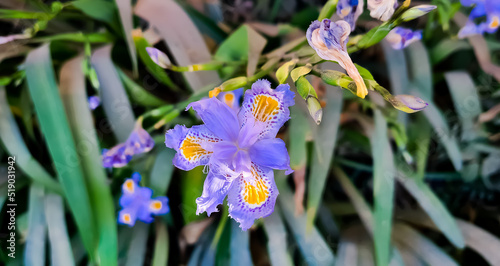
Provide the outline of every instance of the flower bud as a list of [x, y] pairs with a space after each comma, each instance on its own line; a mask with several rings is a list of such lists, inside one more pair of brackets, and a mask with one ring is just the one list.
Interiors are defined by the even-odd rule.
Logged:
[[243, 87], [247, 85], [248, 81], [246, 77], [237, 77], [228, 80], [221, 84], [219, 88], [222, 90], [220, 91], [230, 91]]
[[146, 47], [146, 50], [150, 57], [153, 61], [155, 63], [161, 67], [164, 68], [169, 68], [171, 64], [171, 62], [166, 54], [159, 50], [155, 48], [151, 47]]
[[306, 102], [309, 112], [312, 118], [313, 118], [317, 125], [318, 125], [321, 123], [323, 114], [321, 105], [318, 99], [318, 98], [315, 97], [311, 95], [308, 98], [307, 96]]
[[412, 95], [397, 95], [389, 99], [389, 102], [397, 109], [403, 111], [407, 113], [412, 113], [417, 112], [423, 110], [429, 104], [420, 98]]
[[406, 22], [407, 21], [409, 21], [415, 19], [424, 15], [435, 9], [437, 7], [434, 5], [420, 5], [411, 8], [403, 13], [401, 17], [402, 20]]

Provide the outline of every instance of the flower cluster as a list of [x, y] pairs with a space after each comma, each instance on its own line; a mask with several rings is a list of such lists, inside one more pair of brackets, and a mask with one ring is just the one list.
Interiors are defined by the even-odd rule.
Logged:
[[108, 150], [109, 149], [103, 149], [102, 156], [102, 161], [103, 167], [109, 168], [114, 167], [116, 168], [125, 166], [131, 160], [134, 155], [147, 152], [151, 150], [154, 146], [154, 141], [148, 133], [147, 131], [142, 128], [142, 119], [139, 119], [136, 124], [132, 132], [129, 136], [125, 143], [121, 143]]
[[341, 67], [345, 69], [348, 75], [355, 81], [357, 88], [357, 97], [364, 98], [368, 93], [367, 88], [359, 72], [349, 56], [346, 46], [351, 29], [348, 22], [342, 20], [335, 22], [325, 18], [323, 21], [313, 21], [309, 27], [306, 34], [309, 44], [317, 53], [322, 59], [335, 61], [338, 62]]
[[[469, 16], [469, 19], [464, 27], [459, 31], [458, 36], [460, 38], [464, 38], [471, 35], [487, 33], [493, 33], [499, 28], [500, 24], [500, 1], [496, 0], [461, 0], [462, 5], [467, 6], [474, 6]], [[476, 19], [483, 19], [487, 19], [485, 21], [478, 24], [474, 23]]]
[[422, 31], [420, 30], [415, 31], [401, 27], [396, 27], [390, 32], [389, 33], [385, 38], [391, 45], [394, 49], [402, 49], [408, 46], [413, 43], [422, 39]]
[[119, 203], [122, 208], [118, 216], [118, 223], [127, 225], [131, 227], [134, 226], [136, 221], [139, 220], [145, 223], [150, 223], [154, 220], [153, 216], [166, 214], [169, 210], [168, 204], [168, 197], [163, 196], [152, 198], [153, 191], [150, 188], [138, 186], [142, 176], [137, 172], [132, 174], [131, 178], [125, 180], [122, 186], [122, 194]]
[[165, 140], [166, 146], [177, 151], [173, 161], [175, 166], [184, 170], [190, 170], [197, 166], [207, 165], [209, 170], [204, 186], [202, 194], [197, 200], [197, 214], [205, 212], [209, 215], [217, 211], [217, 207], [228, 195], [229, 215], [239, 223], [242, 229], [246, 230], [252, 226], [255, 219], [270, 215], [273, 211], [278, 191], [274, 181], [273, 169], [287, 170], [287, 174], [291, 173], [289, 156], [284, 142], [276, 136], [279, 130], [289, 118], [289, 107], [294, 105], [294, 94], [286, 84], [280, 85], [275, 89], [271, 89], [270, 83], [266, 80], [259, 80], [253, 84], [251, 89], [245, 92], [243, 103], [238, 113], [220, 100], [215, 97], [204, 99], [190, 104], [186, 109], [193, 108], [202, 119], [205, 124], [187, 128], [178, 124], [166, 133]]

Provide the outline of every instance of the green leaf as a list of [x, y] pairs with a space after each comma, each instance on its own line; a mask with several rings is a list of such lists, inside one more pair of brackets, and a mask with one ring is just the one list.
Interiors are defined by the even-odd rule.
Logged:
[[423, 261], [430, 265], [458, 265], [448, 254], [435, 244], [431, 241], [409, 226], [401, 223], [396, 223], [394, 226], [394, 230], [393, 239], [402, 245], [408, 247], [416, 255]]
[[171, 162], [172, 162], [176, 152], [171, 149], [161, 149], [158, 153], [151, 171], [149, 182], [149, 186], [153, 189], [154, 196], [158, 196], [165, 195], [169, 186], [175, 167]]
[[107, 45], [94, 51], [91, 60], [97, 74], [101, 88], [101, 101], [111, 127], [119, 142], [125, 142], [132, 131], [135, 124], [135, 117], [128, 98], [115, 67], [111, 59], [111, 45]]
[[104, 265], [117, 265], [117, 234], [115, 210], [113, 200], [105, 171], [102, 166], [101, 154], [96, 131], [94, 127], [94, 119], [88, 106], [85, 82], [85, 78], [82, 69], [83, 56], [79, 56], [67, 62], [62, 66], [60, 74], [60, 90], [65, 108], [73, 135], [77, 147], [85, 147], [85, 152], [78, 153], [87, 184], [93, 211], [96, 221], [98, 237], [98, 247], [97, 252], [98, 260]]
[[287, 242], [287, 232], [285, 228], [284, 224], [279, 212], [275, 211], [269, 216], [264, 219], [263, 220], [264, 229], [268, 237], [268, 242], [267, 247], [271, 263], [271, 265], [282, 265], [284, 266], [293, 265], [291, 256], [287, 250], [287, 246], [283, 244]]
[[303, 99], [307, 99], [309, 96], [318, 97], [314, 88], [310, 83], [305, 77], [301, 76], [301, 78], [300, 76], [296, 82], [296, 85], [297, 91], [299, 94]]
[[374, 238], [376, 258], [377, 265], [388, 265], [390, 256], [390, 245], [394, 190], [394, 177], [395, 171], [393, 163], [393, 156], [387, 133], [387, 123], [381, 111], [377, 109], [374, 110], [375, 124], [375, 128], [370, 140], [372, 151], [372, 155], [374, 168], [373, 177], [374, 217], [375, 217], [374, 232]]
[[133, 21], [132, 4], [130, 0], [115, 0], [116, 5], [118, 9], [121, 23], [128, 49], [134, 75], [134, 76], [138, 76], [138, 67], [136, 50], [133, 38], [132, 37], [132, 32], [134, 28]]
[[298, 60], [299, 59], [293, 59], [285, 63], [277, 69], [276, 74], [276, 76], [280, 84], [284, 84], [288, 78], [289, 75], [291, 71], [295, 66]]
[[249, 231], [242, 231], [237, 222], [232, 219], [230, 221], [231, 234], [229, 252], [230, 250], [230, 265], [252, 265], [252, 261], [250, 251], [250, 238]]
[[47, 194], [45, 197], [45, 211], [50, 243], [51, 259], [51, 265], [75, 265], [74, 259], [69, 240], [64, 213], [64, 206], [62, 198], [58, 195], [52, 194]]
[[341, 90], [327, 85], [326, 100], [327, 104], [324, 110], [325, 121], [318, 126], [316, 132], [313, 131], [313, 135], [315, 143], [311, 164], [311, 170], [309, 176], [308, 188], [307, 221], [307, 232], [311, 232], [313, 225], [322, 197], [334, 152], [337, 138], [337, 134], [340, 123], [340, 115], [342, 107], [342, 103], [343, 99]]
[[296, 82], [299, 78], [304, 76], [311, 72], [312, 68], [312, 66], [311, 64], [307, 64], [307, 65], [299, 67], [296, 68], [291, 71], [290, 75], [294, 83], [295, 82]]
[[132, 229], [132, 238], [129, 243], [130, 243], [127, 253], [125, 266], [131, 266], [144, 265], [145, 256], [146, 252], [149, 229], [149, 225], [142, 222], [137, 222]]
[[422, 42], [416, 42], [411, 45], [404, 50], [406, 54], [409, 66], [409, 73], [412, 83], [418, 90], [426, 99], [433, 99], [433, 80], [431, 66], [428, 53]]
[[394, 28], [398, 25], [397, 24], [388, 22], [386, 22], [382, 24], [381, 25], [374, 28], [367, 33], [360, 39], [356, 45], [357, 47], [362, 48], [366, 48], [376, 44], [377, 43], [384, 39], [387, 34]]
[[[192, 20], [196, 25], [200, 31], [212, 38], [216, 43], [220, 43], [224, 41], [227, 37], [227, 33], [222, 30], [216, 23], [216, 22], [208, 17], [201, 13], [187, 2], [182, 1], [178, 3], [180, 3]], [[207, 12], [206, 8], [209, 7], [214, 6], [220, 10], [220, 6], [219, 3], [204, 3], [205, 10], [203, 11]], [[207, 11], [210, 12], [210, 9]]]
[[70, 3], [71, 5], [80, 10], [88, 16], [97, 20], [102, 21], [110, 25], [115, 31], [120, 32], [120, 29], [116, 5], [111, 2], [103, 0], [78, 0]]
[[146, 91], [146, 89], [136, 83], [130, 78], [120, 69], [116, 67], [118, 73], [127, 91], [130, 96], [130, 99], [133, 99], [137, 103], [144, 106], [153, 107], [158, 107], [166, 104], [166, 102], [151, 94]]
[[292, 119], [290, 119], [289, 140], [290, 165], [292, 169], [297, 170], [302, 168], [306, 166], [307, 155], [306, 144], [306, 138], [311, 130], [309, 126], [307, 117], [301, 109], [297, 105], [293, 105], [295, 106], [290, 107], [291, 115]]
[[71, 211], [74, 217], [80, 234], [88, 252], [92, 260], [94, 260], [95, 245], [96, 241], [93, 215], [91, 211], [89, 199], [82, 169], [80, 164], [75, 164], [73, 160], [78, 157], [76, 148], [58, 91], [50, 55], [49, 44], [40, 47], [30, 52], [26, 60], [26, 75], [30, 92], [42, 133], [45, 137], [46, 142], [66, 198]]
[[[139, 0], [134, 8], [134, 12], [150, 23], [150, 25], [156, 28], [160, 35], [167, 45], [173, 57], [172, 59], [180, 65], [185, 66], [194, 64], [205, 63], [211, 61], [212, 56], [201, 34], [184, 10], [173, 0], [155, 1], [157, 0]], [[208, 85], [214, 87], [221, 83], [216, 71], [198, 71], [196, 72], [184, 72], [182, 73], [191, 89], [196, 92], [200, 91]]]
[[153, 255], [152, 264], [154, 266], [162, 266], [167, 265], [168, 261], [169, 249], [169, 237], [167, 228], [165, 224], [157, 221], [156, 224], [156, 238], [154, 251]]
[[306, 233], [306, 228], [307, 218], [305, 214], [299, 215], [300, 216], [295, 215], [295, 209], [292, 191], [290, 189], [282, 172], [276, 172], [275, 180], [280, 193], [278, 200], [278, 204], [287, 224], [292, 232], [292, 235], [301, 253], [308, 263], [321, 266], [322, 265], [333, 265], [335, 261], [334, 255], [325, 241], [315, 226], [313, 226], [309, 233]]
[[430, 50], [430, 57], [433, 65], [439, 64], [441, 62], [449, 56], [455, 52], [462, 50], [468, 49], [472, 49], [471, 45], [465, 40], [451, 39], [444, 39], [435, 46]]
[[51, 15], [50, 13], [38, 12], [26, 11], [16, 10], [4, 9], [0, 9], [0, 18], [3, 19], [28, 19], [45, 20], [49, 20], [51, 19]]
[[396, 176], [398, 180], [417, 201], [422, 208], [426, 212], [436, 225], [450, 241], [456, 247], [462, 249], [465, 245], [463, 237], [453, 217], [446, 208], [446, 207], [433, 192], [427, 184], [423, 180], [413, 177], [401, 166], [398, 167], [400, 172]]
[[206, 177], [203, 173], [203, 167], [201, 166], [189, 171], [184, 173], [184, 176], [181, 181], [182, 201], [182, 205], [181, 205], [183, 217], [186, 224], [195, 221], [205, 218], [204, 216], [200, 216], [196, 215], [197, 206], [196, 204], [196, 200], [201, 194], [203, 187], [204, 181]]
[[41, 185], [50, 190], [59, 194], [63, 194], [61, 187], [57, 181], [51, 177], [49, 173], [33, 158], [26, 145], [19, 129], [12, 114], [7, 101], [5, 89], [0, 86], [0, 139], [7, 152], [16, 156], [16, 164], [37, 184]]
[[24, 264], [26, 265], [41, 266], [45, 264], [45, 253], [46, 231], [46, 222], [44, 208], [44, 189], [37, 185], [31, 185], [29, 192], [29, 196], [28, 223], [29, 225], [27, 237], [25, 245], [25, 251]]

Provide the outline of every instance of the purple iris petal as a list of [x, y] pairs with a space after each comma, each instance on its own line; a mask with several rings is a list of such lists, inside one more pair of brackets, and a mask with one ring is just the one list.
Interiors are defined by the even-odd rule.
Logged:
[[102, 161], [103, 167], [107, 168], [111, 168], [113, 167], [117, 168], [125, 166], [132, 159], [132, 155], [126, 153], [126, 145], [124, 144], [120, 144], [116, 146], [109, 150], [107, 149], [103, 149], [102, 156]]
[[192, 107], [197, 113], [201, 118], [204, 123], [209, 130], [219, 137], [225, 140], [235, 140], [238, 135], [238, 121], [235, 112], [228, 106], [215, 98], [208, 98], [189, 104], [186, 110]]
[[197, 207], [197, 215], [206, 212], [209, 217], [213, 212], [218, 212], [217, 206], [223, 203], [223, 201], [226, 196], [231, 185], [231, 182], [226, 180], [223, 176], [216, 175], [210, 172], [207, 176], [205, 180], [202, 195], [196, 199]]
[[253, 162], [259, 165], [275, 169], [283, 170], [287, 170], [286, 174], [289, 174], [293, 172], [290, 167], [290, 158], [287, 151], [284, 141], [278, 138], [273, 139], [264, 139], [257, 142], [250, 148], [249, 152], [252, 162]]
[[89, 107], [91, 110], [95, 110], [100, 104], [101, 102], [99, 97], [97, 96], [90, 96], [89, 98], [88, 96], [88, 101]]
[[339, 0], [337, 4], [337, 8], [336, 11], [338, 16], [349, 24], [352, 32], [355, 28], [355, 25], [358, 18], [363, 12], [364, 2], [364, 0], [359, 1], [357, 0]]
[[136, 126], [132, 132], [129, 136], [126, 142], [127, 149], [128, 149], [131, 154], [136, 154], [148, 152], [154, 147], [154, 141], [147, 131], [145, 130], [140, 126]]
[[241, 88], [231, 91], [223, 92], [221, 92], [217, 97], [219, 100], [225, 103], [232, 109], [236, 112], [238, 112], [241, 106], [240, 101], [244, 91], [243, 88]]
[[168, 204], [168, 200], [165, 196], [152, 198], [152, 190], [149, 188], [139, 186], [140, 176], [138, 173], [134, 173], [132, 178], [126, 179], [122, 186], [122, 195], [120, 198], [120, 205], [123, 209], [119, 212], [118, 219], [118, 223], [128, 225], [131, 227], [135, 225], [136, 219], [147, 223], [152, 223], [154, 215], [161, 215], [166, 213], [169, 211]]
[[[465, 6], [474, 6], [469, 15], [469, 19], [466, 24], [459, 32], [458, 37], [463, 38], [473, 35], [486, 33], [494, 33], [499, 28], [500, 24], [500, 2], [496, 0], [462, 0], [461, 3]], [[482, 18], [486, 16], [486, 21], [476, 24], [475, 19]]]
[[394, 49], [402, 49], [417, 41], [421, 40], [422, 36], [422, 31], [420, 30], [415, 31], [401, 27], [395, 27], [386, 37], [386, 39], [391, 45]]

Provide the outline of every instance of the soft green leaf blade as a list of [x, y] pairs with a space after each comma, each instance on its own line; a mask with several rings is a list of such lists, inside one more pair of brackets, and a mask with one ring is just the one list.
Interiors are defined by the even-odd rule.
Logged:
[[272, 265], [278, 265], [282, 266], [293, 265], [291, 256], [288, 252], [285, 244], [287, 240], [287, 234], [282, 218], [278, 212], [273, 212], [272, 214], [264, 219], [263, 220], [264, 229], [267, 235], [269, 240], [267, 246], [268, 251], [270, 259]]
[[455, 52], [462, 50], [468, 49], [472, 49], [471, 45], [466, 41], [465, 40], [449, 39], [444, 39], [435, 46], [430, 50], [430, 56], [432, 64], [435, 65], [439, 63]]
[[154, 266], [163, 266], [167, 265], [168, 261], [169, 249], [169, 238], [168, 231], [166, 225], [162, 222], [157, 221], [156, 224], [156, 238], [154, 251], [153, 255], [152, 264]]
[[16, 163], [33, 181], [58, 194], [62, 194], [62, 189], [58, 182], [50, 176], [47, 172], [32, 156], [25, 144], [18, 126], [17, 125], [12, 114], [7, 101], [5, 89], [0, 86], [0, 139], [8, 153], [16, 155]]
[[204, 181], [206, 177], [203, 173], [203, 167], [202, 166], [194, 168], [192, 171], [185, 172], [181, 182], [182, 197], [182, 201], [181, 210], [186, 224], [195, 221], [205, 218], [205, 215], [200, 216], [196, 215], [197, 206], [196, 204], [196, 200], [201, 194], [203, 187]]
[[337, 133], [340, 123], [340, 115], [342, 107], [342, 93], [340, 89], [332, 86], [326, 85], [327, 89], [325, 101], [327, 102], [323, 111], [324, 113], [324, 120], [317, 128], [316, 132], [312, 132], [315, 142], [308, 185], [307, 223], [307, 229], [308, 233], [312, 229], [319, 205], [322, 199], [324, 189], [335, 147], [337, 137]]
[[[183, 66], [201, 63], [205, 63], [211, 61], [212, 57], [208, 48], [202, 36], [185, 11], [173, 0], [155, 1], [157, 0], [139, 0], [135, 8], [135, 13], [147, 21], [158, 30], [159, 34], [166, 43], [174, 58], [173, 58], [179, 65]], [[196, 72], [184, 72], [183, 74], [192, 90], [196, 92], [200, 91], [206, 86], [211, 85], [214, 87], [221, 83], [216, 71], [198, 71]]]
[[249, 231], [242, 231], [237, 222], [232, 219], [230, 221], [231, 234], [230, 243], [230, 265], [252, 265], [252, 261], [250, 251], [250, 240]]
[[152, 168], [149, 181], [149, 185], [153, 190], [155, 196], [165, 195], [169, 186], [175, 168], [172, 162], [176, 152], [171, 149], [163, 149], [158, 152]]
[[500, 265], [500, 253], [498, 252], [500, 249], [500, 239], [494, 235], [479, 227], [475, 225], [465, 221], [457, 219], [457, 223], [461, 230], [463, 234], [465, 239], [466, 245], [478, 253], [491, 265]]
[[134, 76], [138, 76], [138, 66], [136, 50], [133, 38], [132, 37], [132, 32], [134, 28], [133, 21], [132, 4], [130, 0], [114, 0], [117, 6], [120, 19], [121, 23], [128, 49], [131, 62], [132, 62], [132, 67], [134, 74]]
[[26, 75], [30, 92], [40, 126], [55, 165], [58, 177], [63, 189], [65, 195], [83, 241], [89, 254], [93, 261], [96, 240], [92, 213], [82, 170], [80, 164], [75, 164], [72, 158], [78, 158], [75, 145], [58, 91], [50, 55], [49, 45], [46, 44], [30, 52], [26, 60]]
[[[205, 10], [203, 11], [210, 13], [210, 11], [215, 11], [221, 18], [217, 20], [221, 21], [215, 21], [201, 13], [187, 2], [180, 2], [184, 9], [196, 25], [200, 31], [209, 36], [216, 42], [219, 44], [224, 41], [227, 37], [227, 33], [222, 30], [217, 24], [216, 22], [222, 22], [222, 13], [221, 8], [219, 2], [210, 3], [208, 2], [204, 3]], [[207, 11], [206, 9], [210, 9]]]
[[54, 194], [47, 194], [44, 201], [45, 211], [50, 243], [51, 259], [51, 265], [74, 265], [75, 263], [68, 235], [64, 213], [64, 205], [61, 196]]
[[132, 229], [132, 238], [129, 245], [127, 253], [125, 266], [131, 266], [144, 265], [145, 256], [146, 252], [147, 244], [149, 229], [149, 225], [142, 222], [137, 222]]
[[435, 224], [454, 246], [461, 249], [465, 247], [464, 239], [457, 225], [453, 216], [449, 212], [445, 206], [423, 180], [415, 178], [403, 171], [403, 167], [399, 167], [399, 174], [395, 176], [406, 189], [417, 201], [422, 208], [429, 216]]
[[115, 30], [119, 32], [120, 28], [118, 19], [118, 15], [116, 6], [111, 2], [103, 0], [78, 0], [70, 3], [75, 7], [80, 10], [85, 14], [97, 20], [105, 22], [111, 26]]
[[291, 116], [290, 122], [289, 139], [289, 145], [290, 165], [292, 169], [297, 170], [302, 168], [306, 166], [307, 155], [306, 144], [306, 139], [311, 130], [309, 126], [307, 117], [304, 113], [298, 106], [295, 105], [290, 108]]
[[45, 264], [45, 253], [46, 231], [46, 222], [44, 208], [44, 189], [37, 185], [31, 185], [29, 192], [29, 199], [28, 222], [29, 223], [28, 234], [25, 245], [24, 260], [25, 265], [42, 266]]
[[333, 265], [335, 261], [335, 256], [315, 226], [313, 226], [310, 233], [306, 233], [307, 216], [305, 214], [297, 216], [295, 214], [295, 209], [292, 191], [288, 186], [285, 176], [282, 172], [276, 172], [275, 180], [280, 193], [278, 200], [279, 205], [286, 222], [288, 225], [303, 257], [307, 259], [308, 263], [318, 265]]
[[374, 240], [377, 265], [388, 265], [390, 256], [390, 245], [394, 190], [394, 177], [395, 171], [393, 161], [392, 149], [388, 140], [387, 127], [387, 123], [381, 111], [377, 109], [374, 112], [375, 128], [370, 140], [372, 151], [372, 155], [374, 168], [373, 177], [374, 216], [375, 220], [374, 229]]
[[404, 50], [406, 54], [408, 62], [409, 68], [409, 75], [412, 82], [416, 87], [420, 93], [422, 95], [427, 99], [433, 99], [433, 80], [431, 66], [428, 54], [426, 49], [422, 42], [416, 42], [411, 45]]
[[125, 142], [133, 128], [135, 123], [135, 118], [130, 103], [115, 67], [111, 59], [111, 44], [95, 50], [91, 60], [97, 74], [101, 88], [101, 101], [111, 127], [119, 142]]
[[451, 266], [458, 265], [450, 256], [439, 247], [431, 241], [417, 231], [413, 229], [409, 226], [401, 223], [396, 223], [394, 226], [394, 230], [393, 239], [402, 245], [407, 246], [417, 256], [424, 261], [429, 265], [436, 265]]
[[139, 85], [133, 80], [125, 74], [122, 70], [117, 67], [117, 71], [131, 99], [137, 103], [144, 106], [153, 107], [158, 107], [166, 104], [166, 102], [151, 94], [146, 91], [143, 87]]
[[101, 154], [93, 119], [91, 112], [88, 106], [84, 75], [82, 71], [82, 65], [83, 57], [79, 56], [66, 62], [61, 68], [60, 77], [60, 91], [73, 135], [77, 147], [85, 147], [85, 152], [79, 152], [80, 160], [88, 187], [93, 211], [95, 215], [98, 235], [98, 248], [97, 252], [98, 260], [104, 265], [117, 265], [117, 231], [115, 211], [113, 200], [104, 169], [102, 167]]
[[462, 133], [462, 140], [472, 140], [478, 136], [478, 129], [476, 125], [476, 119], [482, 111], [479, 96], [476, 88], [471, 77], [467, 72], [462, 71], [446, 72], [445, 75], [445, 79], [448, 85], [454, 103], [455, 109], [461, 121]]

